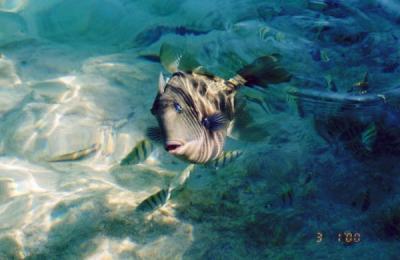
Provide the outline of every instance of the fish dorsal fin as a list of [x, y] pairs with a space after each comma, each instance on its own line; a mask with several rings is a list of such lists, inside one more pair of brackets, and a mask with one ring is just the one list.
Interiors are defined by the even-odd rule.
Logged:
[[183, 71], [187, 72], [196, 70], [201, 71], [201, 67], [200, 63], [187, 52], [181, 48], [172, 45], [167, 43], [162, 43], [160, 50], [160, 61], [164, 68], [168, 71], [172, 73], [179, 71]]
[[191, 71], [197, 74], [209, 76], [214, 76], [213, 74], [209, 72], [206, 68], [202, 66], [199, 66], [195, 68]]
[[163, 75], [160, 71], [159, 79], [158, 88], [158, 92], [161, 94], [165, 93], [164, 92], [164, 91], [166, 84], [166, 80], [165, 80]]

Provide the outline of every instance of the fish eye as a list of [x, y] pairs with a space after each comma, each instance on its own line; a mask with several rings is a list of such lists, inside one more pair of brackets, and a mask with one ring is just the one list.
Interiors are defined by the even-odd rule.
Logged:
[[181, 113], [182, 112], [182, 108], [180, 104], [175, 101], [174, 102], [173, 104], [176, 111], [176, 112]]
[[209, 118], [205, 118], [202, 120], [202, 124], [207, 128], [209, 127], [210, 123], [208, 119]]

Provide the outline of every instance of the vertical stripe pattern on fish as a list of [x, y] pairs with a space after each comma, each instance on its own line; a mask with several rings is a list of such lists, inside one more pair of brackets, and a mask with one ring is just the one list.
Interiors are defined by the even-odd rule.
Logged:
[[251, 87], [255, 85], [265, 87], [269, 84], [275, 84], [290, 81], [291, 75], [278, 64], [279, 56], [275, 54], [258, 58], [252, 63], [239, 70], [237, 75], [228, 80], [212, 75], [208, 72], [193, 59], [188, 57], [187, 53], [178, 51], [171, 46], [163, 44], [161, 48], [160, 60], [164, 67], [173, 73], [168, 81], [164, 80], [163, 75], [160, 76], [158, 92], [153, 104], [151, 111], [158, 121], [163, 134], [165, 148], [169, 153], [192, 163], [206, 163], [217, 158], [222, 154], [225, 140], [235, 115], [235, 93], [243, 85]]
[[221, 168], [226, 166], [234, 161], [243, 154], [241, 153], [243, 152], [236, 150], [234, 151], [229, 151], [223, 152], [221, 156], [214, 160], [207, 163], [207, 167], [208, 166], [216, 168]]
[[169, 199], [171, 195], [171, 188], [167, 188], [161, 190], [150, 196], [144, 200], [138, 205], [136, 209], [139, 211], [148, 212], [148, 211], [152, 211], [161, 207], [165, 205]]
[[129, 154], [122, 160], [121, 159], [120, 165], [127, 165], [136, 164], [145, 161], [153, 150], [153, 146], [150, 141], [149, 141], [145, 139], [135, 145], [135, 146]]

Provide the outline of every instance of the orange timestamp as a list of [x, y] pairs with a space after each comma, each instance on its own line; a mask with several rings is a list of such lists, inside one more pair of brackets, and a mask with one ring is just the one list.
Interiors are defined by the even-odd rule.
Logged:
[[[345, 231], [346, 232], [341, 232], [337, 233], [337, 241], [346, 245], [350, 245], [352, 244], [359, 243], [361, 240], [361, 235], [359, 232], [355, 232]], [[317, 232], [316, 235], [316, 242], [319, 243], [323, 242], [323, 241], [325, 238], [323, 233], [321, 232]]]

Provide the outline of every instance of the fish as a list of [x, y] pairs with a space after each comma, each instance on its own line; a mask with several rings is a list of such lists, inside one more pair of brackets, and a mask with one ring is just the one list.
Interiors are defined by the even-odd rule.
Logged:
[[129, 154], [123, 159], [121, 160], [120, 164], [121, 166], [128, 165], [136, 164], [145, 161], [151, 153], [153, 151], [154, 147], [152, 143], [149, 140], [145, 139], [136, 144]]
[[288, 184], [284, 184], [281, 188], [281, 190], [280, 194], [281, 200], [283, 205], [292, 205], [293, 203], [294, 192], [292, 186]]
[[140, 203], [137, 207], [138, 211], [146, 212], [153, 211], [165, 205], [169, 200], [171, 198], [172, 192], [178, 192], [182, 190], [187, 180], [195, 169], [195, 164], [189, 164], [183, 171], [179, 173], [174, 177], [170, 183], [167, 188], [162, 189], [147, 198]]
[[235, 93], [243, 86], [251, 87], [258, 86], [265, 88], [269, 85], [290, 82], [292, 75], [279, 64], [280, 55], [268, 55], [260, 57], [239, 69], [236, 75], [229, 79], [224, 79], [212, 74], [186, 51], [166, 43], [160, 47], [160, 62], [172, 74], [167, 81], [160, 72], [157, 95], [154, 100], [151, 110], [164, 134], [164, 147], [171, 154], [183, 160], [193, 163], [204, 164], [219, 157], [223, 152], [225, 140], [234, 125], [235, 115]]
[[221, 154], [218, 158], [207, 163], [206, 165], [210, 167], [217, 168], [221, 168], [226, 166], [234, 161], [238, 158], [243, 154], [243, 152], [239, 150], [235, 150], [233, 151], [226, 151]]
[[327, 76], [326, 77], [327, 85], [327, 89], [330, 91], [334, 92], [338, 92], [337, 86], [336, 85], [334, 81], [330, 75], [329, 75]]
[[189, 164], [181, 173], [176, 175], [176, 177], [172, 180], [171, 185], [170, 185], [173, 190], [178, 190], [182, 189], [187, 180], [193, 172], [195, 168], [195, 164]]
[[330, 60], [329, 56], [327, 52], [328, 51], [322, 50], [321, 51], [321, 58], [323, 62], [329, 62]]
[[322, 11], [328, 8], [328, 4], [324, 1], [318, 0], [309, 0], [308, 3], [308, 8], [315, 11]]
[[80, 160], [96, 152], [100, 148], [100, 144], [94, 144], [89, 147], [81, 150], [65, 154], [57, 156], [54, 157], [46, 161], [51, 162], [58, 162], [73, 161]]
[[321, 91], [310, 89], [298, 89], [289, 93], [296, 97], [300, 105], [303, 117], [309, 116], [313, 117], [315, 129], [320, 136], [330, 144], [335, 145], [339, 141], [359, 159], [369, 159], [388, 154], [398, 154], [400, 150], [400, 129], [399, 125], [400, 119], [400, 111], [398, 107], [400, 103], [400, 87], [395, 87], [380, 93], [342, 93], [329, 91]]
[[156, 210], [156, 209], [160, 208], [166, 204], [170, 198], [172, 189], [169, 187], [167, 188], [161, 189], [161, 190], [155, 193], [144, 200], [137, 206], [136, 210], [143, 212], [147, 212]]
[[364, 76], [363, 80], [358, 82], [353, 85], [354, 88], [358, 89], [359, 93], [362, 94], [366, 94], [369, 88], [368, 77], [368, 72], [366, 72]]
[[[397, 103], [400, 96], [399, 90], [395, 91], [391, 90], [383, 93], [379, 93], [375, 94], [369, 93], [364, 94], [342, 93], [331, 91], [323, 91], [309, 88], [307, 89], [296, 89], [287, 91], [288, 95], [295, 97], [305, 116], [310, 114], [323, 117], [330, 116], [366, 116], [370, 115], [371, 117], [378, 116], [381, 112], [385, 102], [391, 103], [390, 105]], [[389, 96], [391, 100], [387, 100]]]
[[373, 121], [361, 134], [361, 141], [366, 150], [370, 151], [370, 153], [373, 149], [373, 146], [376, 140], [377, 136], [377, 128], [375, 123]]

